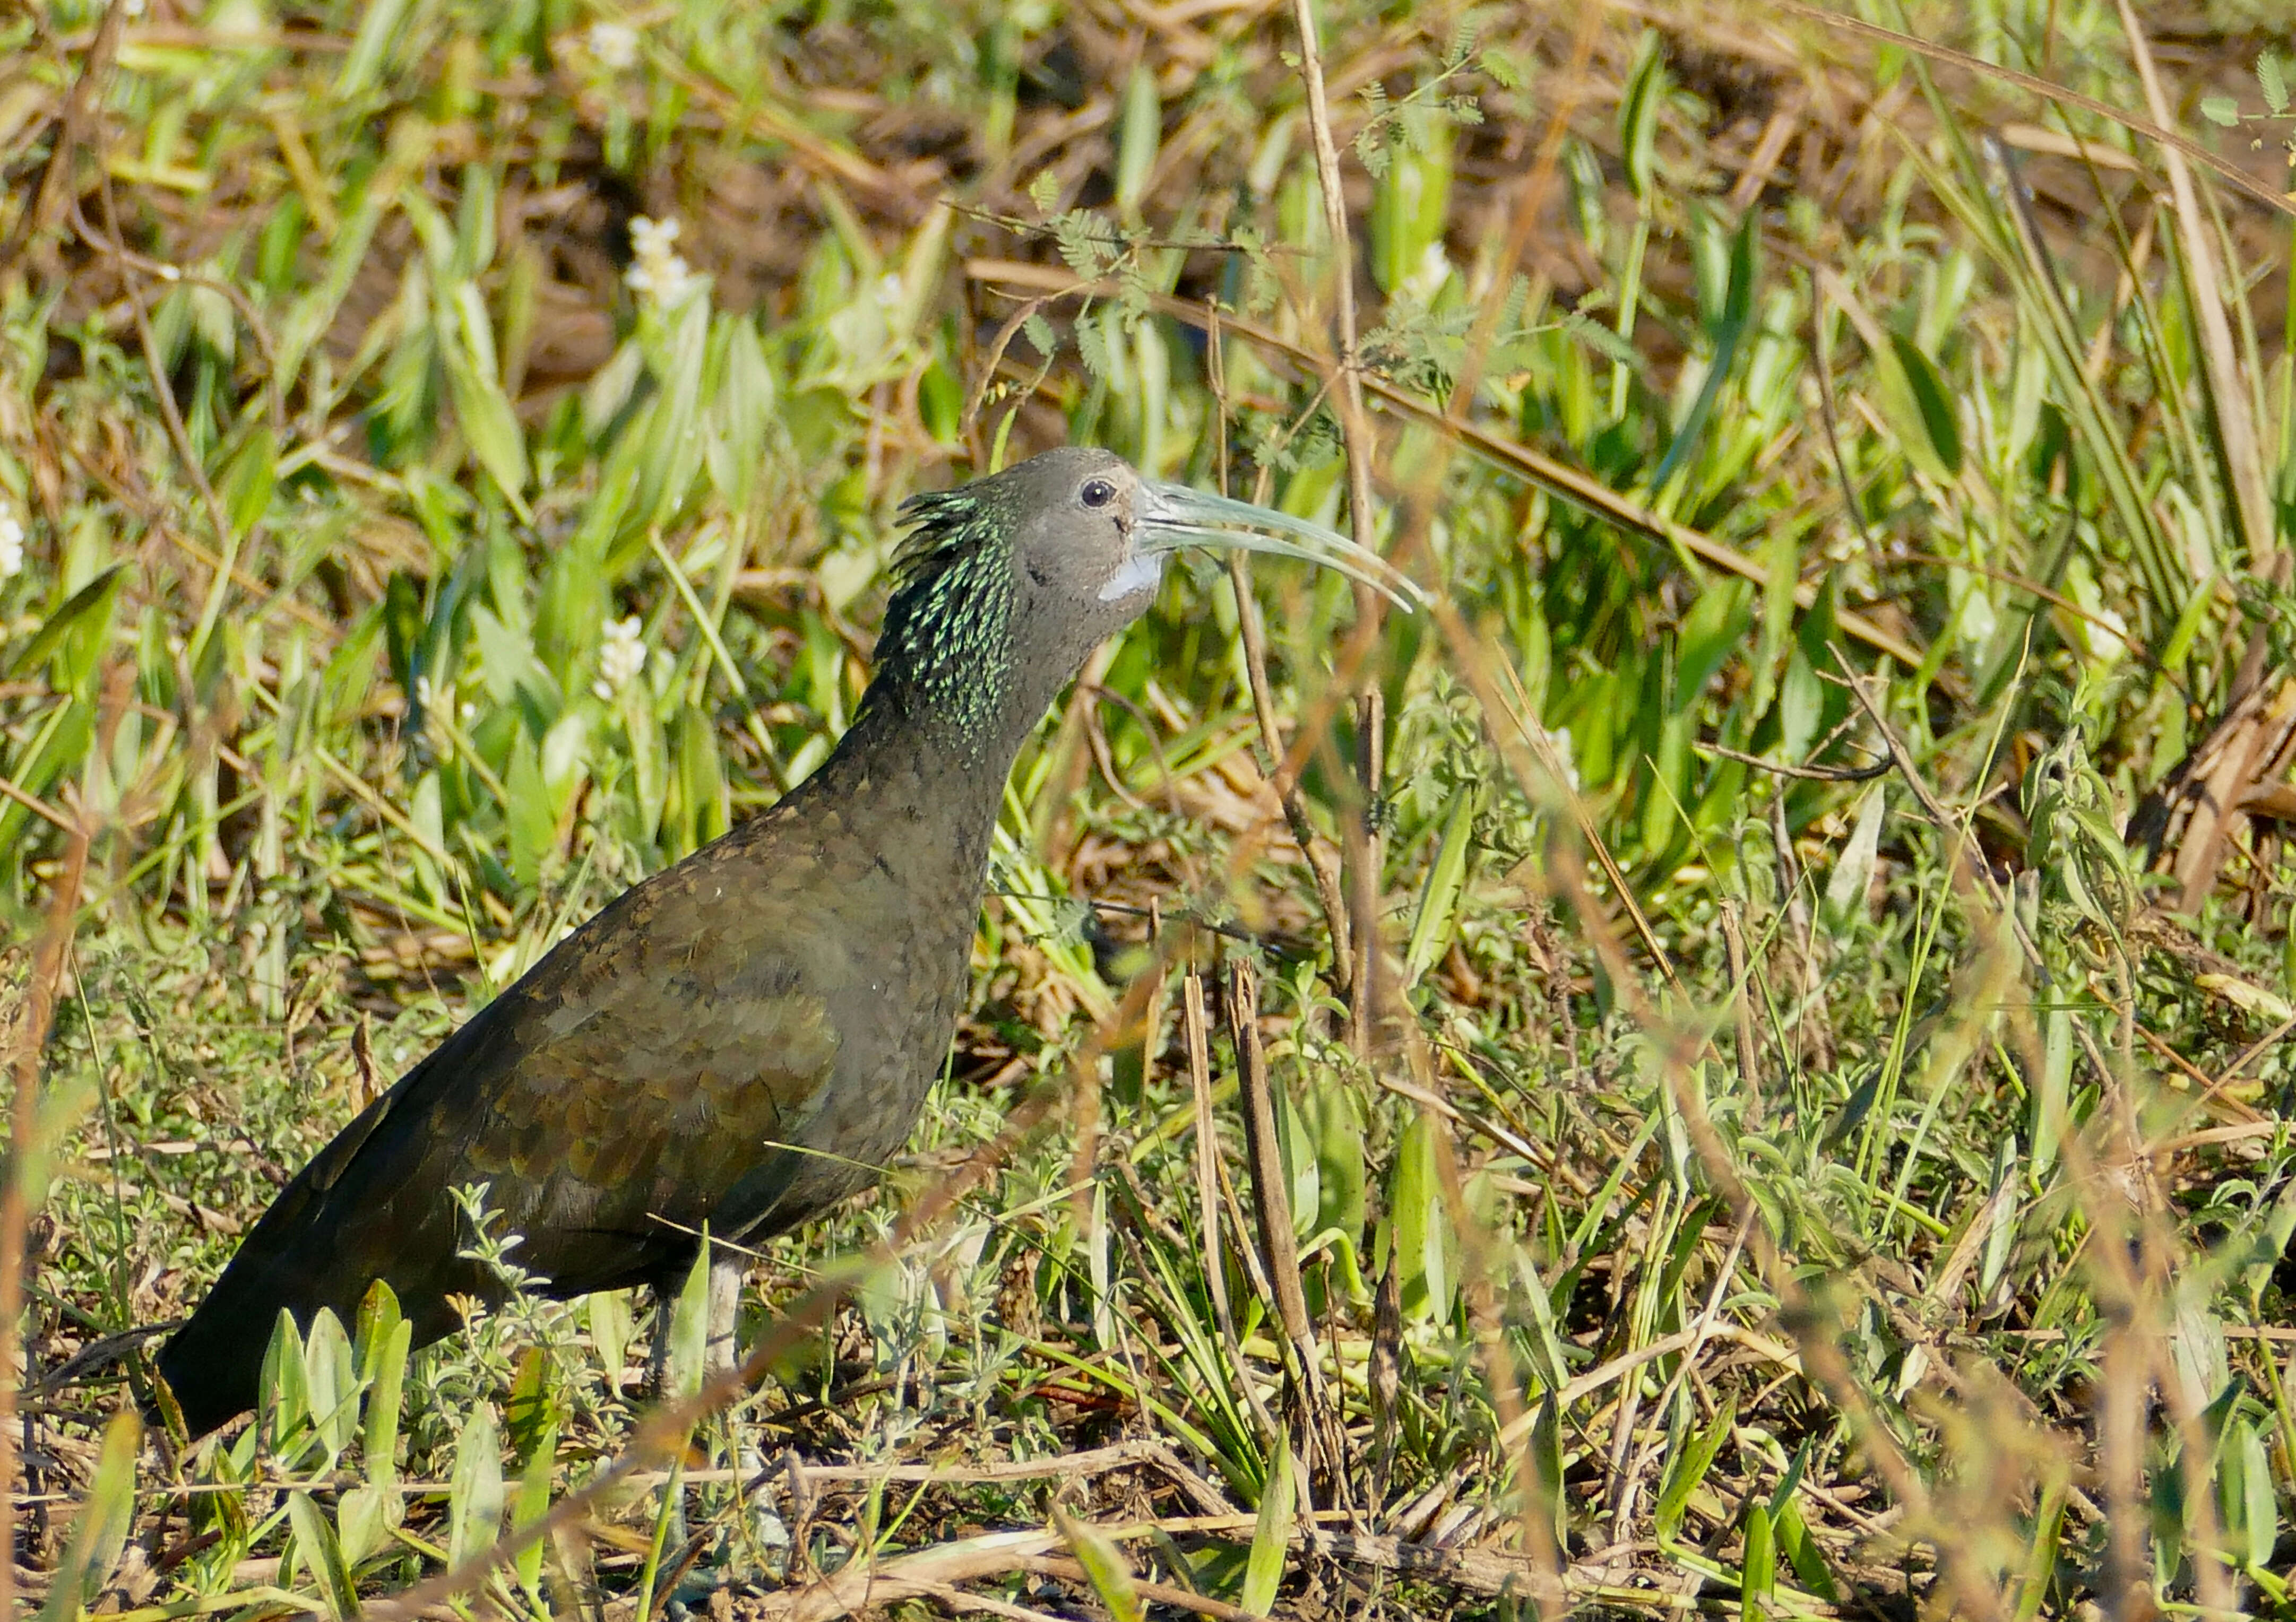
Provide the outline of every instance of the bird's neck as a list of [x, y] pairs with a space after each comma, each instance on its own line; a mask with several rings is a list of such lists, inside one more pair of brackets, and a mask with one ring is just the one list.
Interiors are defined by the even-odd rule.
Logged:
[[1004, 659], [986, 656], [972, 661], [950, 660], [923, 668], [881, 667], [831, 759], [839, 763], [905, 761], [948, 801], [975, 805], [992, 821], [1016, 757], [1064, 680], [1031, 680]]
[[1012, 729], [913, 709], [914, 695], [885, 692], [882, 674], [828, 758], [783, 803], [834, 807], [840, 837], [869, 850], [874, 868], [929, 913], [936, 897], [972, 899], [981, 881], [1005, 786], [1022, 734]]
[[1019, 612], [1009, 559], [986, 549], [955, 563], [922, 589], [896, 597], [875, 652], [876, 670], [860, 704], [852, 733], [886, 741], [865, 746], [912, 750], [937, 761], [944, 770], [989, 784], [997, 797], [1019, 749], [1079, 661], [1062, 658], [1060, 651], [1037, 647]]

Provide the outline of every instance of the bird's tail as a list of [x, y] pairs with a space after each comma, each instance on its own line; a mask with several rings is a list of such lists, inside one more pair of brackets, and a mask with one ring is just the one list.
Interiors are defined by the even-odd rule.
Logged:
[[232, 1320], [235, 1316], [217, 1310], [219, 1297], [212, 1297], [162, 1348], [157, 1360], [158, 1370], [182, 1413], [188, 1435], [196, 1439], [257, 1405], [263, 1363], [269, 1341], [270, 1324]]

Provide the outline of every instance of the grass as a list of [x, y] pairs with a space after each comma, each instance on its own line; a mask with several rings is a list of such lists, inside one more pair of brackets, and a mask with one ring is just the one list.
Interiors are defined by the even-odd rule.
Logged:
[[[1308, 52], [1290, 11], [879, 5], [170, 4], [20, 8], [0, 41], [0, 872], [19, 1094], [0, 1239], [0, 1309], [20, 1290], [12, 1588], [52, 1615], [284, 1617], [444, 1604], [528, 1615], [927, 1613], [1314, 1615], [2290, 1613], [2296, 1505], [2287, 800], [2287, 559], [2296, 495], [2285, 40], [2234, 5], [2149, 45], [2110, 4], [1622, 12], [1329, 5]], [[1346, 525], [1439, 590], [1434, 612], [1372, 625], [1340, 580], [1190, 568], [1048, 717], [1010, 782], [966, 1022], [912, 1146], [879, 1192], [761, 1255], [745, 1303], [759, 1393], [659, 1404], [635, 1378], [652, 1302], [517, 1303], [410, 1358], [390, 1304], [279, 1340], [259, 1422], [188, 1452], [135, 1427], [136, 1327], [180, 1315], [281, 1182], [354, 1110], [597, 905], [800, 781], [852, 714], [904, 497], [1070, 439]]]

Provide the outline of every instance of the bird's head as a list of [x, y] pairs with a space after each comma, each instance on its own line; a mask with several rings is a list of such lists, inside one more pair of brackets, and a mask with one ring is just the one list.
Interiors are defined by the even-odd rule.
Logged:
[[1026, 713], [1014, 718], [1027, 725], [1095, 645], [1144, 611], [1158, 592], [1167, 556], [1184, 546], [1257, 551], [1312, 561], [1370, 585], [1407, 608], [1422, 598], [1417, 587], [1382, 559], [1320, 526], [1259, 506], [1145, 478], [1111, 452], [1074, 446], [1046, 452], [995, 475], [954, 488], [912, 497], [902, 512], [916, 527], [900, 553], [877, 658], [880, 671], [922, 686], [936, 708], [987, 720], [990, 703]]

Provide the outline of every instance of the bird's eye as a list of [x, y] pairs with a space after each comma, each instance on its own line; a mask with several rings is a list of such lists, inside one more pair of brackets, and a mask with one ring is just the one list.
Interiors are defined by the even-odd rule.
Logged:
[[1115, 486], [1106, 479], [1095, 478], [1085, 482], [1079, 492], [1079, 500], [1086, 508], [1096, 509], [1106, 507], [1116, 496]]

